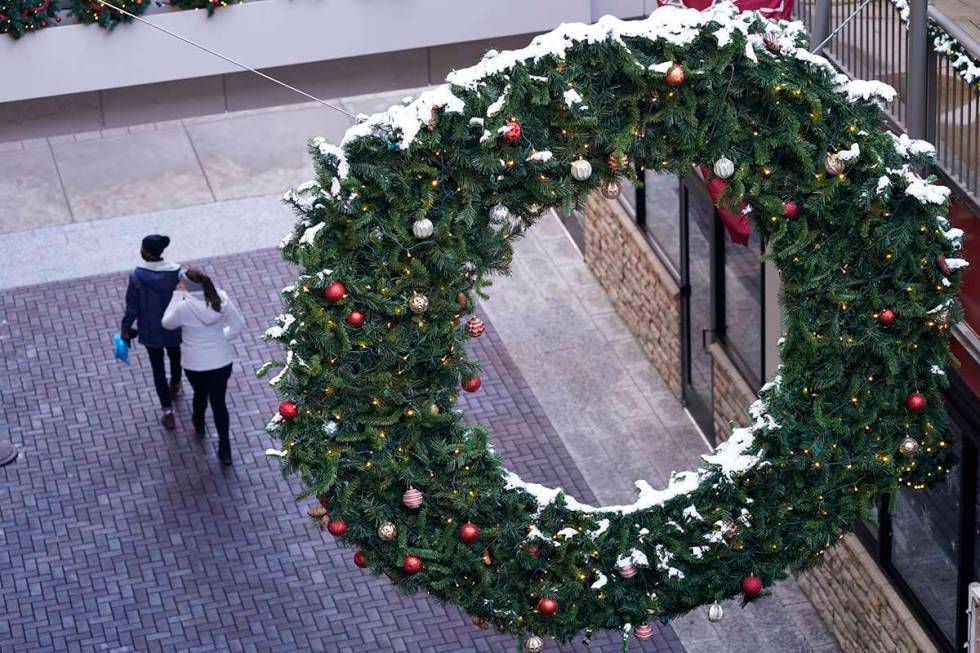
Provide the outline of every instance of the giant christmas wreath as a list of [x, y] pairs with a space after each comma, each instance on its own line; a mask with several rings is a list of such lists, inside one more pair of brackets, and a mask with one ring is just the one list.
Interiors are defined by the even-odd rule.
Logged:
[[[789, 571], [810, 567], [895, 484], [922, 486], [943, 475], [953, 461], [940, 400], [950, 325], [959, 318], [955, 249], [962, 234], [944, 219], [949, 191], [918, 175], [934, 154], [930, 145], [885, 132], [878, 100], [892, 100], [893, 89], [877, 82], [850, 81], [808, 50], [800, 23], [770, 23], [725, 4], [703, 12], [666, 7], [639, 21], [602, 20], [594, 25], [564, 25], [517, 52], [489, 53], [477, 66], [450, 74], [448, 84], [353, 126], [339, 146], [312, 141], [318, 177], [286, 195], [302, 217], [282, 244], [284, 256], [304, 269], [296, 284], [283, 291], [286, 309], [266, 335], [286, 345], [282, 369], [271, 381], [284, 398], [268, 429], [280, 442], [284, 473], [299, 472], [307, 495], [320, 498], [309, 514], [357, 551], [354, 563], [390, 577], [404, 592], [427, 591], [539, 649], [541, 634], [567, 640], [582, 631], [619, 628], [625, 638], [649, 636], [649, 624], [740, 593], [749, 600]], [[781, 344], [782, 369], [750, 409], [753, 426], [739, 429], [696, 471], [674, 474], [663, 491], [638, 480], [639, 498], [630, 506], [591, 507], [505, 470], [486, 432], [453, 409], [458, 390], [479, 391], [479, 364], [466, 357], [465, 340], [483, 333], [479, 319], [466, 320], [493, 275], [508, 271], [514, 240], [551, 206], [569, 210], [596, 189], [612, 198], [634, 163], [681, 174], [704, 162], [724, 184], [723, 202], [749, 214], [782, 278], [785, 337]]]

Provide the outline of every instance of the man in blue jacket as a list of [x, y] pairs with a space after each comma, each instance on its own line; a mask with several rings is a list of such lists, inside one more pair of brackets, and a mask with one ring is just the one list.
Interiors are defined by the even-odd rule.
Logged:
[[[171, 241], [168, 237], [160, 235], [148, 235], [142, 241], [140, 253], [144, 261], [130, 274], [126, 297], [126, 308], [121, 325], [121, 336], [128, 344], [137, 333], [139, 342], [146, 347], [151, 363], [155, 387], [162, 409], [161, 423], [169, 430], [175, 429], [173, 402], [181, 388], [181, 374], [180, 353], [181, 331], [164, 329], [160, 321], [178, 283], [180, 265], [163, 260], [162, 253]], [[171, 376], [168, 384], [164, 362], [164, 350], [169, 358]], [[138, 326], [138, 331], [133, 329], [134, 321]]]

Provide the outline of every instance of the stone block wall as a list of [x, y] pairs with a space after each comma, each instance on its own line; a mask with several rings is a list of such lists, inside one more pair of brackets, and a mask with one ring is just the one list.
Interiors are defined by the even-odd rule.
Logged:
[[796, 576], [798, 584], [817, 609], [837, 640], [843, 653], [887, 652], [892, 653], [936, 653], [937, 649], [856, 536], [851, 533], [825, 554], [825, 565]]
[[748, 408], [758, 395], [744, 379], [720, 345], [713, 343], [709, 348], [713, 363], [713, 414], [716, 442], [723, 442], [730, 436], [729, 421], [733, 421], [739, 426], [748, 426], [751, 420], [748, 414]]
[[607, 293], [617, 312], [625, 322], [673, 393], [680, 399], [681, 393], [679, 287], [628, 215], [615, 200], [608, 200], [594, 193], [587, 202], [585, 225], [585, 255], [587, 263]]
[[[587, 202], [585, 221], [586, 262], [604, 287], [617, 311], [637, 338], [648, 357], [679, 399], [682, 391], [680, 352], [679, 288], [633, 221], [618, 203], [594, 194]], [[937, 653], [936, 648], [856, 536], [849, 535], [825, 554], [826, 564], [798, 576], [797, 580], [835, 636], [843, 653]], [[721, 346], [712, 343], [714, 428], [719, 442], [727, 438], [729, 419], [742, 426], [750, 423], [747, 410], [756, 395], [737, 370]]]

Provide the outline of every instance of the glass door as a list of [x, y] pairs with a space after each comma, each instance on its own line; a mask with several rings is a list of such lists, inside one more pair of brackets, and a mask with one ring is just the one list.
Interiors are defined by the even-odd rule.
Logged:
[[679, 183], [681, 243], [680, 279], [681, 293], [681, 354], [684, 404], [709, 441], [714, 445], [716, 437], [713, 421], [713, 360], [708, 350], [714, 334], [715, 299], [723, 290], [724, 277], [717, 274], [715, 253], [720, 230], [716, 228], [715, 209], [703, 183], [697, 178], [681, 178]]

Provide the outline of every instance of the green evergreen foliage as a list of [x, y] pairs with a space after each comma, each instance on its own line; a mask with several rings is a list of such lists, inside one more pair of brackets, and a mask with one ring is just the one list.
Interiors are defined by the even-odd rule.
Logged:
[[[936, 369], [950, 361], [949, 328], [960, 317], [955, 270], [946, 278], [935, 261], [954, 254], [944, 198], [921, 200], [937, 188], [913, 174], [929, 160], [909, 156], [882, 127], [884, 115], [872, 101], [849, 100], [832, 70], [794, 54], [807, 38], [783, 24], [781, 49], [761, 47], [765, 22], [720, 8], [687, 41], [610, 29], [607, 38], [568, 39], [563, 53], [520, 58], [471, 84], [459, 81], [449, 89], [462, 106], [437, 108], [414, 137], [381, 120], [356, 125], [340, 149], [313, 142], [318, 178], [287, 196], [302, 218], [283, 244], [284, 257], [303, 269], [295, 285], [283, 292], [286, 313], [268, 335], [285, 343], [288, 364], [272, 384], [300, 409], [293, 419], [274, 418], [268, 429], [283, 444], [283, 474], [299, 474], [307, 496], [323, 497], [331, 519], [347, 522], [343, 541], [364, 551], [371, 571], [386, 574], [405, 592], [425, 591], [513, 634], [532, 632], [559, 638], [679, 615], [697, 606], [739, 594], [742, 578], [755, 573], [767, 586], [790, 571], [808, 568], [898, 483], [921, 486], [941, 477], [953, 462], [939, 393], [946, 377]], [[697, 472], [675, 478], [675, 495], [632, 512], [588, 512], [563, 495], [541, 504], [504, 470], [485, 430], [452, 410], [461, 381], [479, 372], [479, 363], [466, 357], [464, 318], [497, 274], [508, 273], [513, 243], [548, 207], [581, 206], [586, 196], [624, 171], [610, 168], [611, 153], [677, 175], [725, 155], [737, 164], [727, 197], [750, 204], [752, 221], [782, 275], [785, 324], [781, 378], [765, 387], [752, 411], [756, 426], [736, 431], [729, 446]], [[826, 154], [848, 150], [855, 142], [861, 150], [836, 177], [823, 171]], [[687, 73], [682, 86], [666, 86], [663, 62], [678, 62]], [[514, 144], [496, 136], [509, 118], [520, 122], [523, 136]], [[568, 166], [581, 157], [592, 163], [592, 176], [576, 182]], [[420, 509], [406, 509], [400, 497], [411, 486], [425, 493]], [[905, 410], [906, 396], [924, 392], [929, 404], [921, 414]], [[463, 544], [457, 528], [468, 521], [481, 528], [477, 543]], [[922, 444], [918, 456], [905, 459], [896, 448], [909, 435]], [[322, 293], [335, 280], [346, 285], [346, 298], [331, 304]], [[555, 616], [539, 615], [534, 607], [542, 595], [559, 601]], [[411, 225], [424, 216], [435, 225], [431, 237], [414, 237]], [[618, 576], [616, 560], [631, 557], [639, 572], [629, 579]], [[410, 575], [401, 568], [407, 554], [423, 558], [423, 571]], [[722, 43], [716, 32], [739, 21], [749, 28]], [[407, 305], [413, 292], [428, 297], [428, 310], [417, 315]], [[376, 534], [382, 522], [395, 523], [398, 537], [387, 543]], [[489, 211], [500, 203], [516, 218], [496, 224]], [[367, 317], [359, 329], [344, 322], [355, 309]], [[889, 327], [876, 318], [886, 306], [898, 316]], [[796, 219], [781, 217], [784, 201], [798, 204]], [[566, 100], [571, 88], [581, 101]]]
[[[94, 23], [111, 31], [122, 22], [130, 23], [134, 20], [130, 17], [95, 0], [70, 0], [68, 9], [70, 14], [76, 17], [80, 23]], [[128, 12], [138, 16], [143, 14], [149, 6], [152, 0], [111, 0], [112, 4]]]
[[0, 0], [0, 34], [8, 34], [15, 39], [19, 39], [26, 34], [37, 31], [56, 21], [60, 7], [59, 0]]

